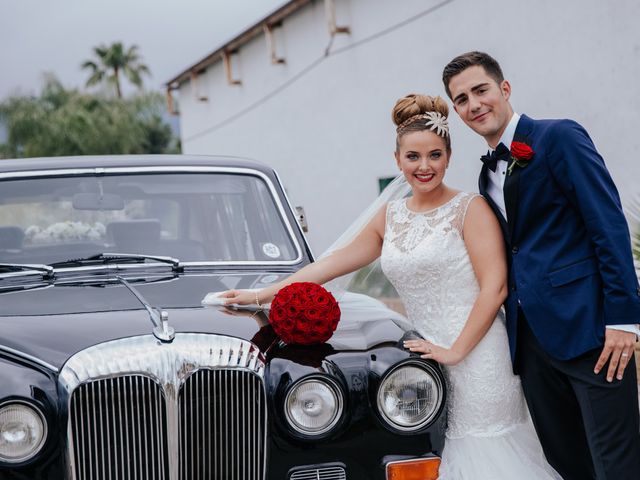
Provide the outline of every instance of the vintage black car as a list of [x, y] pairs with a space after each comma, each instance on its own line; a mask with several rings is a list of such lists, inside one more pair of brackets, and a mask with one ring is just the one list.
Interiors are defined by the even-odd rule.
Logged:
[[421, 473], [434, 468], [443, 445], [445, 386], [439, 367], [405, 351], [399, 342], [404, 332], [398, 325], [398, 315], [365, 295], [347, 294], [340, 299], [342, 319], [333, 337], [326, 344], [306, 346], [286, 345], [275, 336], [264, 311], [202, 306], [201, 301], [209, 291], [267, 286], [314, 260], [276, 172], [260, 163], [232, 158], [189, 156], [123, 156], [0, 160], [0, 479], [71, 479], [75, 480], [142, 479], [304, 480], [435, 478]]

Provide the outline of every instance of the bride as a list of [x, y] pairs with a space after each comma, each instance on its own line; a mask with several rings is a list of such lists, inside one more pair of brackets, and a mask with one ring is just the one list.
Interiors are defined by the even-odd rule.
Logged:
[[447, 120], [448, 106], [440, 97], [411, 94], [397, 101], [392, 114], [397, 130], [395, 157], [397, 165], [410, 187], [412, 196], [387, 202], [348, 244], [300, 270], [283, 281], [259, 291], [230, 290], [222, 294], [227, 304], [262, 304], [270, 301], [280, 288], [293, 282], [308, 281], [322, 284], [363, 267], [380, 257], [383, 271], [399, 293], [407, 311], [408, 320], [425, 340], [406, 340], [405, 347], [443, 365], [448, 385], [448, 423], [440, 473], [440, 479], [459, 480], [561, 479], [547, 463], [527, 412], [519, 380], [512, 372], [504, 321], [500, 307], [506, 297], [507, 272], [503, 240], [498, 223], [492, 211], [480, 195], [453, 190], [442, 182], [452, 154]]

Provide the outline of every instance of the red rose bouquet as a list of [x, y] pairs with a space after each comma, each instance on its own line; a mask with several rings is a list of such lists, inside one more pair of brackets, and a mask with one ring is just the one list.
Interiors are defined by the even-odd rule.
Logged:
[[340, 318], [341, 312], [337, 302], [331, 293], [318, 284], [307, 282], [297, 282], [280, 289], [272, 301], [269, 316], [269, 320], [274, 330], [285, 343], [306, 345], [326, 342], [332, 335], [336, 328]]

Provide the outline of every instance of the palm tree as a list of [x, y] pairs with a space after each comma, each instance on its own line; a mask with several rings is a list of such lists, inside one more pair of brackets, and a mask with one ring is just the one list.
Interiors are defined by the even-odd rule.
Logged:
[[96, 61], [90, 60], [85, 61], [82, 65], [82, 69], [87, 69], [91, 71], [91, 75], [86, 83], [87, 87], [95, 85], [105, 80], [115, 85], [117, 97], [122, 98], [120, 79], [120, 74], [123, 73], [129, 81], [138, 87], [142, 86], [142, 74], [150, 74], [148, 67], [142, 63], [138, 51], [138, 47], [134, 45], [125, 50], [124, 45], [120, 42], [114, 42], [110, 46], [102, 45], [94, 47], [93, 51], [96, 57]]

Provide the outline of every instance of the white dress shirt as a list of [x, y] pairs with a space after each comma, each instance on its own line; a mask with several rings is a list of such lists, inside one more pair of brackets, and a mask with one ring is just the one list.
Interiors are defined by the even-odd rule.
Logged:
[[[505, 220], [508, 220], [506, 210], [503, 189], [506, 177], [508, 162], [505, 160], [498, 160], [495, 172], [487, 168], [488, 181], [487, 184], [487, 192], [498, 208]], [[510, 149], [518, 122], [520, 118], [520, 114], [514, 113], [500, 139], [499, 143], [503, 143], [507, 149]]]
[[[498, 159], [495, 173], [487, 168], [487, 193], [491, 198], [498, 208], [504, 219], [508, 221], [504, 197], [504, 185], [507, 174], [508, 161]], [[508, 149], [510, 149], [518, 122], [520, 118], [520, 114], [514, 113], [500, 139], [499, 143], [503, 143]], [[607, 325], [608, 328], [634, 333], [640, 335], [640, 324], [625, 324], [623, 325]]]

